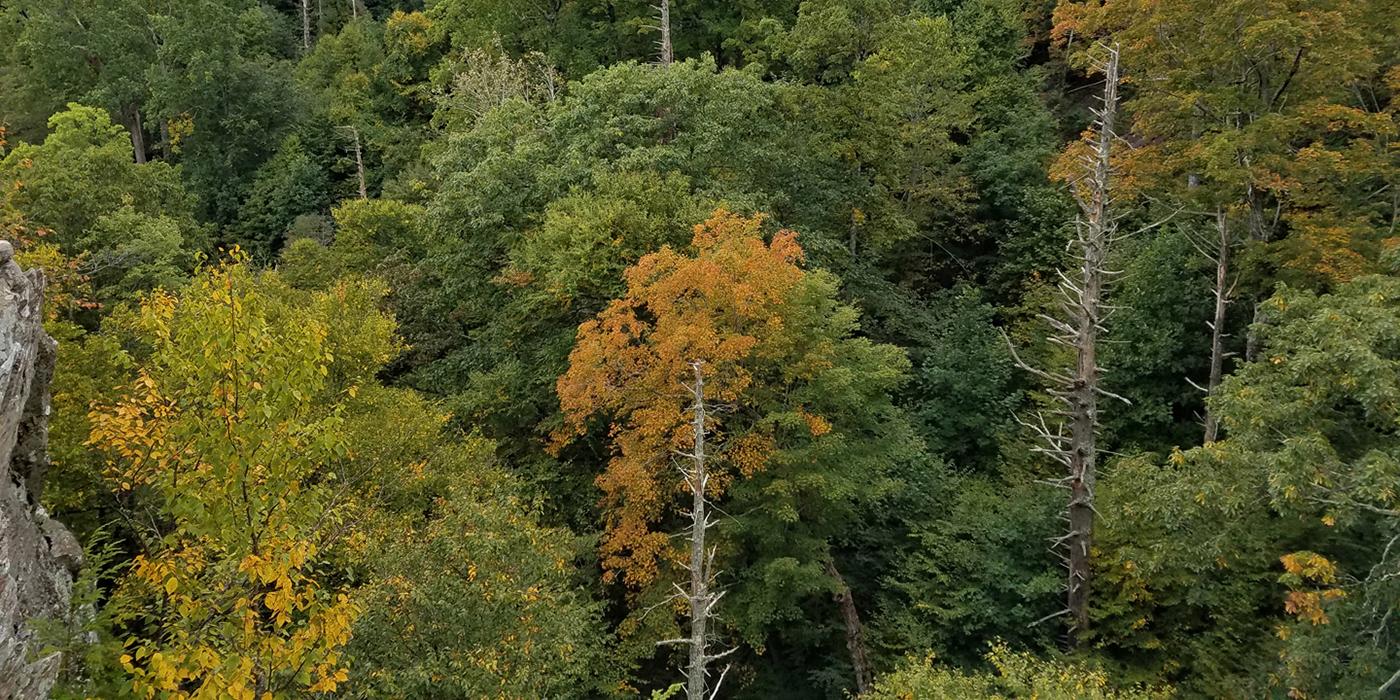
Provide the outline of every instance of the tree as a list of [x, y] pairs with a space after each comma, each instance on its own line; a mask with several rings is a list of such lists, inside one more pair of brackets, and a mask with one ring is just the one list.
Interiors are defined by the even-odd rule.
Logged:
[[[1052, 432], [1042, 416], [1037, 423], [1024, 422], [1046, 442], [1040, 450], [1067, 468], [1068, 475], [1054, 483], [1068, 491], [1068, 533], [1054, 543], [1065, 550], [1068, 573], [1066, 608], [1053, 616], [1069, 615], [1070, 646], [1081, 643], [1090, 626], [1089, 597], [1092, 574], [1091, 555], [1095, 511], [1094, 498], [1098, 453], [1097, 434], [1100, 429], [1097, 405], [1099, 395], [1107, 391], [1100, 386], [1099, 337], [1109, 310], [1102, 297], [1112, 272], [1107, 267], [1109, 246], [1117, 239], [1117, 215], [1110, 210], [1111, 150], [1116, 137], [1115, 127], [1118, 93], [1118, 48], [1109, 46], [1102, 67], [1105, 76], [1102, 106], [1094, 112], [1097, 118], [1090, 153], [1083, 157], [1084, 174], [1071, 183], [1081, 210], [1071, 245], [1080, 269], [1073, 279], [1063, 274], [1060, 289], [1065, 318], [1043, 317], [1056, 333], [1050, 339], [1070, 349], [1075, 356], [1074, 367], [1068, 374], [1037, 369], [1021, 361], [1020, 365], [1051, 385], [1050, 392], [1065, 406], [1056, 412], [1064, 421]], [[1063, 423], [1068, 423], [1069, 433], [1063, 433]]]
[[1265, 303], [1278, 324], [1258, 329], [1262, 355], [1225, 381], [1216, 402], [1229, 436], [1220, 449], [1221, 460], [1250, 475], [1278, 513], [1322, 524], [1296, 551], [1281, 551], [1287, 611], [1297, 617], [1285, 656], [1290, 685], [1305, 692], [1334, 687], [1354, 688], [1360, 693], [1393, 683], [1396, 637], [1387, 622], [1400, 601], [1394, 584], [1400, 511], [1393, 486], [1400, 473], [1392, 398], [1400, 391], [1397, 320], [1400, 280], [1387, 275], [1356, 279], [1326, 296], [1284, 287]]
[[203, 220], [227, 225], [234, 222], [258, 168], [273, 155], [301, 111], [290, 68], [282, 57], [288, 48], [278, 18], [262, 5], [247, 0], [202, 0], [169, 5], [151, 20], [161, 40], [155, 62], [149, 72], [151, 100], [148, 112], [167, 123], [170, 157], [181, 162], [186, 183], [197, 199]]
[[[828, 152], [811, 146], [801, 128], [792, 128], [779, 89], [752, 74], [719, 69], [711, 62], [687, 61], [660, 72], [649, 66], [623, 63], [570, 86], [557, 103], [507, 100], [437, 146], [436, 167], [442, 181], [424, 218], [431, 246], [401, 295], [416, 302], [395, 308], [414, 349], [411, 380], [417, 388], [460, 396], [459, 415], [486, 430], [521, 467], [546, 464], [538, 440], [558, 410], [550, 386], [564, 370], [575, 328], [620, 292], [621, 270], [665, 243], [684, 245], [689, 227], [720, 203], [772, 211], [785, 222], [808, 224], [809, 248], [824, 249], [820, 225], [835, 208], [825, 184], [837, 164]], [[541, 476], [553, 503], [568, 513], [589, 508], [587, 484]], [[569, 522], [579, 526], [593, 519], [586, 513]]]
[[282, 248], [287, 230], [298, 215], [319, 213], [329, 206], [331, 199], [330, 185], [324, 167], [315, 161], [295, 135], [285, 141], [274, 156], [259, 168], [247, 198], [239, 208], [236, 241], [260, 261], [274, 259]]
[[422, 207], [389, 199], [348, 200], [331, 210], [335, 228], [330, 243], [306, 237], [292, 239], [283, 251], [279, 269], [284, 279], [294, 286], [313, 289], [325, 288], [338, 279], [347, 276], [378, 275], [388, 280], [399, 281], [425, 253], [427, 245], [423, 222], [424, 212]]
[[51, 230], [55, 241], [71, 256], [90, 246], [115, 244], [113, 240], [84, 240], [100, 217], [115, 213], [124, 206], [144, 215], [172, 217], [191, 236], [196, 227], [193, 220], [193, 203], [180, 182], [178, 171], [165, 163], [134, 164], [120, 126], [114, 124], [103, 109], [70, 103], [67, 108], [47, 120], [51, 132], [41, 144], [18, 143], [0, 162], [0, 177], [6, 184], [9, 202], [34, 225]]
[[137, 0], [62, 2], [50, 0], [29, 0], [7, 4], [6, 10], [21, 23], [18, 35], [10, 47], [12, 63], [19, 65], [20, 91], [40, 117], [35, 127], [42, 128], [43, 116], [60, 111], [64, 104], [77, 102], [101, 107], [119, 119], [129, 133], [128, 152], [138, 164], [147, 162], [146, 129], [143, 114], [151, 93], [146, 75], [153, 65], [159, 40], [146, 4]]
[[[600, 547], [606, 579], [624, 584], [642, 599], [669, 579], [676, 556], [665, 527], [678, 513], [672, 494], [678, 485], [667, 466], [670, 450], [693, 448], [685, 394], [674, 389], [692, 372], [689, 362], [703, 362], [707, 400], [728, 408], [712, 430], [724, 436], [724, 451], [716, 453], [709, 496], [734, 516], [722, 531], [721, 562], [735, 568], [729, 614], [751, 643], [758, 644], [768, 626], [795, 613], [795, 607], [810, 595], [841, 591], [832, 543], [891, 484], [886, 472], [909, 446], [909, 428], [887, 398], [907, 367], [901, 351], [854, 337], [854, 311], [835, 302], [832, 277], [797, 267], [803, 253], [792, 231], [780, 231], [766, 244], [760, 234], [761, 218], [744, 218], [721, 210], [695, 230], [693, 258], [667, 247], [643, 258], [626, 273], [628, 292], [580, 329], [567, 373], [559, 379], [558, 391], [566, 422], [554, 438], [560, 447], [584, 433], [593, 417], [606, 417], [611, 425], [612, 457], [599, 479], [606, 527]], [[848, 608], [844, 619], [859, 620]]]
[[[67, 110], [54, 115], [49, 121], [52, 132], [41, 144], [19, 144], [0, 161], [0, 182], [5, 186], [7, 203], [20, 218], [21, 237], [56, 246], [55, 254], [65, 258], [91, 288], [91, 301], [108, 304], [159, 286], [172, 287], [182, 283], [193, 266], [193, 255], [203, 243], [204, 231], [193, 219], [193, 202], [184, 189], [176, 169], [163, 162], [133, 163], [121, 130], [102, 109], [70, 104]], [[92, 319], [68, 315], [66, 319], [92, 324]]]
[[374, 288], [348, 285], [314, 298], [296, 300], [273, 280], [260, 281], [236, 258], [202, 271], [179, 298], [161, 292], [144, 299], [135, 327], [147, 347], [131, 384], [92, 412], [92, 441], [109, 455], [108, 477], [126, 507], [128, 524], [142, 546], [115, 596], [135, 614], [125, 622], [126, 651], [121, 660], [137, 693], [197, 697], [248, 697], [331, 691], [347, 678], [343, 651], [359, 606], [349, 599], [344, 584], [324, 575], [324, 553], [344, 529], [336, 508], [349, 483], [333, 469], [346, 454], [339, 406], [393, 354], [392, 323], [373, 310]]
[[[1055, 11], [1055, 35], [1061, 43], [1112, 34], [1125, 50], [1124, 78], [1135, 86], [1126, 106], [1128, 129], [1145, 145], [1121, 165], [1132, 187], [1217, 219], [1220, 238], [1210, 255], [1219, 268], [1217, 296], [1226, 297], [1243, 270], [1244, 292], [1256, 304], [1272, 291], [1270, 281], [1276, 275], [1297, 284], [1322, 287], [1376, 270], [1378, 233], [1398, 212], [1390, 195], [1400, 169], [1386, 146], [1394, 129], [1393, 83], [1397, 52], [1377, 31], [1391, 23], [1385, 3], [1349, 0], [1322, 3], [1162, 3], [1117, 0], [1101, 3], [1063, 2]], [[1224, 360], [1223, 338], [1214, 339], [1210, 347], [1213, 365]], [[1246, 240], [1250, 243], [1246, 256], [1234, 249]]]
[[367, 585], [356, 593], [364, 609], [347, 650], [353, 671], [345, 695], [357, 698], [579, 697], [604, 692], [619, 680], [602, 659], [608, 636], [573, 564], [584, 550], [569, 531], [540, 526], [517, 481], [496, 463], [490, 441], [457, 434], [446, 426], [448, 415], [410, 390], [371, 387], [345, 415], [348, 441], [361, 487], [347, 504], [359, 522], [358, 535], [345, 539], [337, 553]]

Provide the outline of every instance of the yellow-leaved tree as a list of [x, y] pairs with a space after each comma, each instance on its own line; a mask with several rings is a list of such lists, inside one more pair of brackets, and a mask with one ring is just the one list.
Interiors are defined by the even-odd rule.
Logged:
[[334, 471], [348, 458], [342, 408], [397, 350], [392, 320], [374, 309], [384, 291], [369, 283], [344, 281], [317, 295], [295, 293], [271, 275], [256, 276], [236, 250], [227, 262], [203, 269], [178, 297], [159, 291], [146, 297], [129, 323], [138, 341], [136, 378], [110, 403], [93, 407], [91, 443], [109, 456], [107, 475], [122, 504], [128, 527], [139, 535], [141, 549], [115, 591], [113, 603], [126, 610], [124, 666], [137, 696], [171, 698], [275, 698], [334, 691], [349, 675], [342, 655], [359, 608], [327, 562], [327, 551], [350, 527], [341, 519], [354, 484]]

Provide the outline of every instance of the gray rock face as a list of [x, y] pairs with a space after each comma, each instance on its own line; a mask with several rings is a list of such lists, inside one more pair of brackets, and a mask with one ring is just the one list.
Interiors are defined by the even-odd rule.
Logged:
[[9, 242], [0, 241], [0, 700], [46, 698], [53, 686], [60, 659], [57, 654], [41, 656], [28, 621], [42, 617], [60, 617], [68, 614], [74, 575], [82, 563], [81, 547], [71, 533], [50, 517], [38, 503], [43, 475], [48, 463], [47, 449], [50, 388], [57, 343], [42, 328], [43, 273], [37, 270], [23, 272], [13, 260], [13, 249]]

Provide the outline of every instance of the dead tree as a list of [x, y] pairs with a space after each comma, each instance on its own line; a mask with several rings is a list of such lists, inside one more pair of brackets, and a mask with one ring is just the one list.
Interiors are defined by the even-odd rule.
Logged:
[[359, 198], [364, 199], [368, 199], [367, 190], [366, 175], [362, 153], [362, 144], [359, 129], [354, 126], [340, 127], [351, 136], [353, 151], [355, 159]]
[[670, 0], [661, 0], [657, 9], [658, 15], [658, 23], [656, 27], [660, 36], [657, 42], [658, 54], [658, 62], [664, 66], [672, 65], [674, 58], [671, 37], [670, 6]]
[[[1208, 399], [1214, 395], [1222, 379], [1224, 359], [1233, 354], [1225, 351], [1227, 314], [1229, 305], [1233, 300], [1239, 276], [1231, 271], [1233, 253], [1237, 242], [1230, 228], [1226, 211], [1220, 207], [1215, 213], [1216, 225], [1215, 235], [1208, 241], [1192, 239], [1192, 243], [1202, 255], [1215, 264], [1216, 274], [1213, 289], [1215, 303], [1213, 318], [1208, 324], [1212, 331], [1210, 368], [1207, 383], [1204, 387], [1191, 381], [1193, 386], [1202, 391]], [[1207, 404], [1204, 417], [1204, 443], [1214, 442], [1218, 436], [1219, 417]]]
[[691, 422], [693, 444], [690, 452], [678, 453], [685, 463], [677, 465], [690, 492], [692, 501], [688, 534], [690, 548], [688, 570], [690, 579], [688, 589], [677, 585], [677, 592], [669, 600], [684, 599], [687, 605], [690, 622], [689, 637], [663, 641], [658, 644], [683, 644], [688, 646], [689, 654], [685, 672], [687, 700], [714, 700], [728, 669], [727, 665], [712, 687], [708, 684], [709, 664], [734, 652], [734, 648], [718, 653], [709, 652], [710, 624], [715, 618], [716, 606], [725, 593], [714, 586], [717, 572], [714, 568], [715, 548], [706, 543], [707, 532], [717, 523], [711, 519], [707, 492], [709, 477], [705, 440], [707, 432], [703, 366], [700, 361], [689, 362], [693, 375], [693, 383], [686, 388], [693, 398]]
[[1112, 172], [1110, 156], [1115, 139], [1114, 124], [1117, 103], [1119, 52], [1111, 46], [1100, 66], [1105, 77], [1101, 108], [1094, 110], [1097, 133], [1090, 152], [1084, 157], [1084, 174], [1070, 185], [1080, 209], [1071, 246], [1080, 265], [1076, 279], [1059, 272], [1061, 317], [1040, 316], [1055, 331], [1048, 339], [1073, 351], [1076, 361], [1071, 373], [1035, 368], [1023, 361], [1012, 346], [1012, 355], [1018, 365], [1046, 382], [1052, 396], [1058, 401], [1056, 428], [1052, 429], [1043, 414], [1034, 422], [1021, 420], [1046, 443], [1036, 450], [1052, 457], [1068, 471], [1066, 476], [1051, 483], [1068, 491], [1068, 532], [1053, 539], [1056, 552], [1062, 552], [1067, 566], [1066, 608], [1040, 620], [1069, 615], [1069, 643], [1073, 647], [1088, 630], [1092, 540], [1095, 515], [1094, 496], [1097, 457], [1098, 399], [1100, 395], [1125, 400], [1100, 387], [1101, 370], [1097, 362], [1097, 350], [1105, 319], [1113, 309], [1102, 302], [1107, 284], [1117, 273], [1106, 268], [1109, 247], [1119, 238], [1116, 217], [1111, 213], [1110, 179]]
[[846, 632], [847, 649], [851, 659], [856, 681], [857, 695], [863, 695], [871, 690], [873, 682], [873, 674], [864, 637], [864, 631], [851, 590], [837, 568], [834, 559], [828, 557], [823, 564], [825, 573], [834, 581], [838, 588], [833, 597], [838, 605]]
[[301, 0], [300, 7], [301, 14], [303, 46], [304, 51], [309, 51], [311, 47], [311, 35], [312, 37], [311, 23], [310, 0]]

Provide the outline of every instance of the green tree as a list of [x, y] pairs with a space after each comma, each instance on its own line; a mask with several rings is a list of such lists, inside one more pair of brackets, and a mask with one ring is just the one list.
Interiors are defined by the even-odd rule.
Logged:
[[291, 67], [283, 57], [292, 45], [286, 21], [252, 0], [197, 0], [167, 6], [151, 20], [161, 39], [155, 62], [148, 75], [151, 92], [150, 113], [167, 123], [169, 154], [183, 165], [183, 175], [204, 219], [224, 225], [234, 222], [259, 166], [273, 155], [302, 109], [293, 85]]
[[570, 532], [538, 526], [530, 505], [519, 496], [519, 486], [494, 461], [492, 444], [479, 438], [443, 440], [447, 416], [407, 390], [370, 389], [345, 418], [358, 468], [373, 471], [358, 502], [365, 507], [364, 536], [348, 540], [343, 556], [359, 565], [372, 583], [358, 594], [365, 608], [348, 649], [354, 671], [348, 691], [349, 697], [458, 698], [503, 697], [584, 697], [620, 680], [601, 665], [606, 634], [585, 588], [578, 585], [573, 564], [580, 552]]
[[[71, 256], [98, 242], [83, 240], [100, 217], [115, 213], [125, 205], [140, 214], [171, 217], [193, 232], [192, 202], [181, 184], [178, 170], [165, 163], [136, 164], [131, 159], [130, 146], [119, 125], [113, 124], [107, 112], [98, 108], [74, 104], [49, 118], [50, 133], [41, 144], [22, 143], [11, 149], [0, 163], [0, 177], [11, 192], [8, 200], [35, 226], [52, 231], [54, 240]], [[115, 242], [106, 239], [100, 243], [110, 245]]]
[[318, 297], [296, 299], [273, 279], [256, 280], [246, 267], [234, 261], [202, 271], [180, 297], [157, 293], [144, 300], [134, 328], [147, 345], [133, 381], [93, 411], [91, 440], [109, 455], [108, 477], [121, 499], [141, 548], [114, 596], [131, 614], [122, 628], [126, 650], [121, 659], [138, 694], [185, 697], [249, 697], [330, 691], [347, 678], [343, 653], [358, 606], [349, 599], [344, 583], [322, 577], [325, 553], [345, 525], [334, 507], [351, 483], [333, 469], [347, 455], [341, 408], [393, 353], [392, 322], [373, 309], [374, 288], [346, 285]]
[[40, 132], [44, 118], [72, 101], [101, 107], [119, 119], [129, 133], [128, 153], [140, 164], [147, 160], [145, 111], [150, 95], [147, 73], [154, 63], [158, 41], [146, 3], [135, 0], [66, 2], [51, 0], [26, 0], [6, 5], [5, 12], [18, 29], [9, 46], [8, 64], [18, 84], [15, 97], [26, 101], [36, 123], [24, 125]]
[[1286, 683], [1309, 694], [1347, 687], [1360, 694], [1379, 688], [1397, 672], [1393, 661], [1398, 639], [1387, 623], [1400, 598], [1393, 582], [1397, 565], [1395, 549], [1400, 516], [1394, 485], [1400, 476], [1400, 444], [1395, 427], [1395, 404], [1400, 388], [1400, 279], [1389, 276], [1362, 277], [1325, 296], [1284, 287], [1265, 303], [1278, 323], [1258, 329], [1263, 347], [1259, 361], [1244, 366], [1224, 383], [1217, 404], [1229, 436], [1220, 450], [1223, 462], [1251, 475], [1279, 515], [1314, 523], [1306, 541], [1278, 542], [1284, 574], [1279, 580], [1290, 588], [1284, 607], [1299, 621], [1286, 631]]
[[259, 168], [246, 199], [240, 207], [235, 241], [260, 261], [273, 260], [281, 250], [288, 230], [298, 215], [321, 213], [330, 204], [331, 194], [327, 175], [322, 165], [314, 160], [295, 135], [285, 140], [274, 156]]
[[1399, 54], [1390, 36], [1395, 14], [1388, 3], [1365, 0], [1334, 0], [1322, 3], [1160, 3], [1137, 0], [1118, 0], [1102, 3], [1063, 2], [1056, 10], [1056, 36], [1062, 40], [1110, 35], [1124, 46], [1126, 78], [1135, 85], [1134, 96], [1125, 104], [1134, 132], [1149, 144], [1128, 158], [1124, 166], [1144, 191], [1171, 194], [1209, 212], [1221, 207], [1232, 211], [1252, 241], [1270, 244], [1267, 265], [1294, 279], [1315, 285], [1342, 281], [1374, 269], [1377, 230], [1395, 216], [1391, 190], [1398, 174], [1396, 159], [1386, 146], [1395, 128], [1390, 84]]

